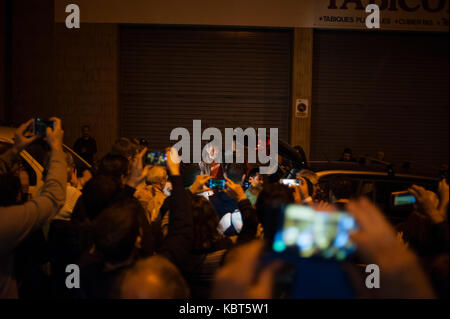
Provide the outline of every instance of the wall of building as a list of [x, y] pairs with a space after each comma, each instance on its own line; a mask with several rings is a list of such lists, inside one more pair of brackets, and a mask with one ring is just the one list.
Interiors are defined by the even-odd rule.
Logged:
[[16, 125], [31, 118], [36, 116], [43, 117], [47, 117], [53, 114], [54, 107], [53, 96], [54, 89], [53, 66], [53, 14], [51, 10], [52, 5], [52, 1], [32, 0], [17, 0], [13, 2], [11, 15], [12, 19], [12, 59], [11, 64], [12, 106], [10, 112], [11, 120], [11, 124]]
[[13, 23], [12, 39], [13, 44], [12, 79], [12, 107], [9, 125], [17, 125], [33, 117], [49, 117], [54, 115], [62, 118], [65, 134], [65, 143], [71, 147], [80, 134], [82, 125], [87, 124], [91, 126], [92, 135], [96, 138], [98, 146], [98, 156], [104, 155], [118, 136], [118, 26], [114, 24], [85, 24], [79, 29], [67, 29], [64, 24], [54, 24], [54, 1], [40, 0], [18, 0], [14, 2], [12, 15]]
[[86, 124], [90, 125], [92, 134], [97, 141], [98, 151], [98, 157], [108, 152], [111, 145], [118, 137], [118, 26], [114, 24], [85, 24], [79, 29], [67, 29], [64, 24], [55, 24], [55, 56], [54, 65], [56, 85], [54, 94], [55, 104], [55, 114], [59, 114], [65, 121], [65, 143], [72, 147], [76, 139], [80, 135], [82, 125]]
[[0, 124], [4, 122], [5, 120], [6, 88], [6, 57], [7, 25], [7, 15], [6, 17], [7, 6], [6, 1], [2, 0], [0, 2]]

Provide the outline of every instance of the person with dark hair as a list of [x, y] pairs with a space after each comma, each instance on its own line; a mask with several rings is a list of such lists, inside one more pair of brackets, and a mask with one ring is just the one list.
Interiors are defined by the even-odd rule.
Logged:
[[288, 187], [278, 183], [273, 184], [265, 184], [260, 194], [256, 203], [256, 213], [263, 229], [265, 242], [272, 242], [275, 234], [276, 230], [280, 228], [282, 220], [281, 219], [283, 207], [287, 205], [295, 202], [294, 199], [292, 190]]
[[92, 164], [94, 163], [94, 157], [97, 152], [97, 145], [95, 139], [91, 136], [90, 132], [90, 128], [89, 125], [83, 125], [82, 130], [82, 136], [75, 141], [74, 148], [75, 152], [77, 153], [84, 159], [89, 163]]
[[248, 181], [252, 188], [253, 187], [262, 187], [263, 183], [263, 177], [259, 172], [259, 168], [254, 168], [252, 169], [251, 169], [248, 175]]
[[93, 221], [101, 211], [111, 204], [114, 199], [118, 197], [121, 189], [121, 184], [113, 176], [102, 174], [100, 174], [91, 179], [84, 187], [82, 195], [77, 203], [71, 220], [77, 220], [81, 222], [87, 219]]
[[94, 221], [90, 229], [92, 245], [81, 257], [79, 263], [81, 267], [81, 281], [84, 283], [82, 289], [88, 298], [111, 298], [117, 296], [118, 292], [113, 290], [115, 281], [124, 269], [134, 264], [138, 255], [138, 249], [142, 240], [142, 224], [139, 217], [144, 215], [143, 208], [137, 200], [132, 198], [128, 198], [114, 203], [102, 211]]
[[255, 205], [259, 194], [261, 191], [263, 187], [263, 178], [261, 174], [259, 172], [259, 168], [254, 168], [252, 169], [251, 169], [248, 175], [248, 182], [250, 186], [245, 192], [245, 194], [250, 201], [253, 206]]
[[301, 159], [303, 163], [304, 167], [308, 167], [309, 165], [308, 163], [306, 154], [304, 150], [300, 145], [297, 145], [293, 147], [296, 152], [297, 152]]
[[339, 161], [350, 162], [357, 162], [357, 160], [353, 157], [352, 150], [349, 148], [345, 148]]
[[129, 160], [124, 156], [119, 154], [109, 153], [101, 159], [97, 173], [99, 175], [106, 175], [110, 176], [114, 178], [119, 182], [123, 182], [125, 178], [129, 172]]
[[[66, 163], [63, 151], [63, 131], [61, 125], [61, 121], [57, 118], [51, 118], [50, 120], [54, 121], [54, 129], [47, 127], [45, 139], [51, 148], [51, 153], [48, 172], [44, 185], [39, 195], [24, 204], [4, 207], [0, 207], [0, 298], [18, 298], [18, 290], [15, 278], [12, 272], [14, 261], [14, 249], [26, 238], [36, 230], [40, 228], [56, 214], [64, 203], [65, 199], [67, 180], [67, 174]], [[34, 140], [38, 138], [37, 136], [27, 136], [27, 130], [33, 120], [31, 120], [21, 125], [16, 131], [14, 139], [14, 146], [0, 157], [8, 167], [17, 159], [21, 151]]]
[[96, 251], [100, 253], [106, 262], [115, 263], [123, 262], [137, 254], [135, 250], [141, 240], [139, 227], [140, 227], [139, 217], [144, 215], [142, 207], [138, 201], [130, 198], [115, 203], [103, 210], [95, 220], [92, 229], [93, 239]]
[[212, 205], [204, 196], [190, 195], [190, 202], [193, 219], [193, 228], [194, 232], [193, 247], [191, 253], [183, 270], [192, 292], [192, 298], [208, 298], [210, 294], [211, 284], [214, 272], [221, 264], [227, 250], [233, 246], [233, 242], [217, 230], [219, 223], [219, 219], [217, 213]]
[[78, 199], [82, 194], [80, 190], [73, 186], [77, 184], [76, 175], [76, 170], [74, 162], [72, 157], [69, 152], [65, 152], [66, 161], [67, 165], [67, 178], [66, 199], [65, 204], [54, 218], [55, 219], [66, 220], [70, 220], [73, 211]]
[[[219, 225], [219, 230], [227, 236], [233, 236], [239, 234], [243, 226], [242, 216], [238, 206], [238, 202], [224, 191], [219, 191], [208, 197], [217, 212], [220, 220]], [[224, 177], [239, 185], [242, 184], [245, 177], [245, 164], [231, 163], [226, 165], [224, 175]]]
[[102, 211], [121, 199], [132, 198], [135, 191], [135, 187], [143, 180], [147, 169], [142, 168], [142, 158], [140, 163], [137, 156], [129, 166], [127, 159], [120, 155], [113, 155], [109, 154], [102, 159], [99, 172], [93, 178], [88, 181], [83, 190], [83, 194], [79, 197], [69, 221], [65, 220], [54, 220], [50, 226], [49, 237], [50, 251], [52, 270], [52, 287], [53, 293], [61, 298], [81, 298], [80, 294], [76, 291], [72, 290], [67, 290], [64, 283], [65, 267], [69, 264], [76, 263], [83, 252], [91, 246], [93, 241], [91, 227], [94, 224], [97, 217]]
[[147, 257], [156, 254], [166, 257], [178, 267], [182, 267], [186, 263], [186, 259], [192, 246], [193, 232], [192, 218], [187, 203], [187, 195], [183, 187], [179, 169], [179, 161], [176, 150], [172, 149], [168, 152], [167, 166], [173, 186], [173, 192], [170, 202], [170, 211], [169, 230], [167, 236], [159, 243], [160, 234], [154, 224], [149, 224], [145, 216], [145, 210], [137, 199], [130, 196], [121, 198], [101, 212], [92, 225], [91, 230], [92, 245], [83, 254], [80, 262], [83, 266], [85, 277], [85, 282], [91, 283], [85, 287], [87, 296], [99, 298], [117, 297], [118, 293], [114, 288], [121, 273], [136, 262], [139, 257]]
[[116, 141], [113, 145], [110, 153], [114, 155], [120, 155], [124, 157], [129, 161], [131, 161], [136, 155], [138, 151], [138, 146], [129, 139], [124, 137], [117, 139]]
[[[195, 298], [209, 298], [211, 291], [211, 284], [214, 272], [222, 263], [225, 256], [229, 249], [235, 245], [233, 240], [218, 231], [219, 222], [219, 218], [216, 211], [211, 203], [202, 196], [195, 195], [204, 192], [204, 184], [212, 177], [205, 175], [199, 175], [194, 183], [190, 188], [189, 194], [194, 228], [194, 245], [190, 256], [183, 270], [192, 290], [192, 296]], [[256, 214], [245, 194], [241, 185], [234, 183], [231, 179], [226, 179], [226, 194], [237, 202], [242, 218], [243, 227], [236, 239], [236, 244], [241, 244], [246, 242], [255, 238], [257, 227], [257, 219]]]
[[97, 175], [86, 184], [83, 190], [83, 194], [79, 197], [72, 214], [70, 220], [61, 220], [57, 219], [52, 221], [48, 236], [50, 261], [52, 272], [51, 277], [52, 293], [55, 297], [62, 298], [81, 298], [82, 296], [77, 289], [68, 290], [65, 284], [65, 279], [67, 275], [65, 269], [68, 264], [76, 264], [82, 253], [93, 244], [91, 227], [98, 215], [105, 209], [114, 203], [121, 192], [121, 186], [119, 182], [111, 176], [105, 175]]
[[357, 190], [356, 188], [357, 186], [355, 182], [348, 178], [344, 176], [336, 176], [332, 177], [329, 183], [329, 190], [328, 190], [330, 202], [335, 205], [339, 209], [345, 210], [345, 206], [349, 201], [355, 195]]

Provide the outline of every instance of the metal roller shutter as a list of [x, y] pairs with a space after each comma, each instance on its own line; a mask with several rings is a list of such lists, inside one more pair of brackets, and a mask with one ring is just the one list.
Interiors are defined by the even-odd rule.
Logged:
[[441, 164], [448, 163], [449, 74], [448, 53], [448, 34], [376, 32], [322, 31], [316, 30], [314, 41], [312, 115], [311, 160], [337, 160], [345, 147], [350, 147], [356, 155], [375, 155], [378, 150], [384, 150], [387, 160], [400, 165], [405, 161], [410, 161], [413, 169], [435, 173]]
[[280, 137], [287, 140], [289, 131], [291, 70], [291, 30], [252, 30], [161, 27], [148, 27], [122, 26], [120, 32], [120, 136], [133, 137], [148, 137], [152, 148], [160, 148], [175, 144], [169, 140], [171, 130], [177, 127], [186, 127], [192, 134], [192, 119], [202, 119], [202, 128], [215, 127], [222, 129], [226, 127], [278, 128]]

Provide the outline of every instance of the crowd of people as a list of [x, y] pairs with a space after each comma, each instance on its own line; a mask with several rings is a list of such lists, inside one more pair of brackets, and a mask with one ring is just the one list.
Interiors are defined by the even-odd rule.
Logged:
[[[336, 180], [327, 194], [320, 188], [317, 175], [307, 168], [297, 171], [295, 179], [301, 182], [289, 186], [279, 183], [277, 178], [260, 175], [258, 169], [241, 163], [181, 163], [177, 150], [167, 148], [166, 166], [153, 166], [145, 164], [146, 144], [122, 137], [112, 145], [109, 153], [98, 161], [91, 172], [80, 174], [71, 155], [63, 150], [63, 129], [60, 119], [52, 118], [56, 125], [47, 128], [45, 139], [49, 147], [49, 160], [44, 172], [44, 185], [32, 199], [23, 195], [19, 173], [14, 168], [21, 151], [38, 138], [27, 131], [30, 121], [17, 128], [13, 146], [0, 154], [0, 298], [178, 298], [294, 298], [299, 295], [293, 293], [301, 267], [293, 275], [288, 261], [272, 257], [272, 243], [279, 228], [284, 207], [290, 204], [302, 205], [331, 214], [338, 210], [348, 211], [358, 223], [358, 231], [349, 234], [357, 249], [350, 258], [339, 263], [347, 285], [352, 289], [354, 298], [448, 298], [448, 212], [449, 190], [445, 179], [439, 182], [437, 194], [416, 184], [408, 190], [416, 199], [414, 210], [404, 222], [394, 228], [376, 205], [365, 198], [354, 198], [349, 194], [345, 180]], [[97, 147], [85, 127], [84, 137], [76, 142], [80, 152], [92, 162]], [[365, 284], [367, 275], [362, 265], [376, 264], [380, 268], [381, 286], [370, 290]], [[67, 265], [77, 265], [80, 276], [79, 287], [68, 288]], [[211, 189], [207, 183], [212, 177], [226, 180], [224, 189]], [[318, 269], [308, 277], [318, 283], [327, 276]], [[351, 160], [351, 156], [345, 155], [343, 160]]]

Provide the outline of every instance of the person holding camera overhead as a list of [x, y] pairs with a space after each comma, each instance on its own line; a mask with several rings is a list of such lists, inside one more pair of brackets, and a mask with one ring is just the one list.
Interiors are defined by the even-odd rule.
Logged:
[[[50, 119], [54, 123], [53, 128], [47, 127], [44, 138], [50, 146], [51, 152], [48, 170], [44, 185], [39, 195], [21, 205], [15, 205], [14, 198], [10, 198], [11, 205], [6, 205], [0, 208], [0, 298], [18, 298], [18, 289], [17, 284], [12, 272], [14, 263], [13, 250], [29, 235], [56, 215], [65, 202], [67, 179], [67, 166], [63, 149], [63, 132], [60, 119], [54, 117]], [[0, 173], [2, 184], [6, 179], [2, 178], [11, 173], [7, 169], [18, 159], [20, 152], [40, 136], [29, 134], [28, 129], [33, 120], [30, 120], [19, 127], [15, 132], [14, 143], [13, 147], [3, 154], [0, 157], [4, 164]], [[0, 196], [6, 196], [3, 192]]]

